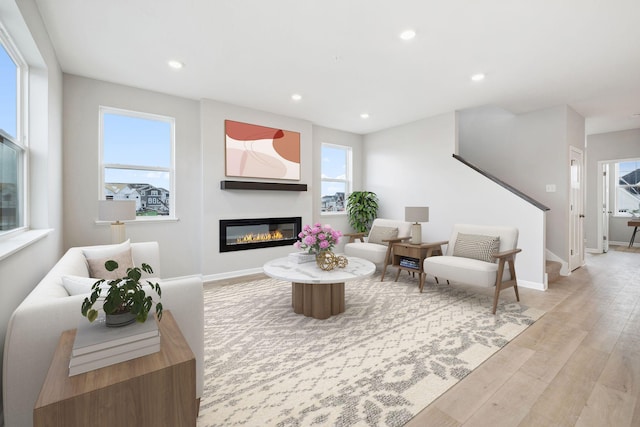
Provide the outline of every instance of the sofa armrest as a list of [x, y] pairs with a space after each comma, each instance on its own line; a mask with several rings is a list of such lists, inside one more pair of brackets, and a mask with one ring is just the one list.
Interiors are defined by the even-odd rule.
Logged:
[[200, 275], [182, 278], [162, 280], [159, 283], [162, 290], [162, 299], [163, 309], [170, 310], [180, 329], [195, 356], [196, 362], [196, 397], [200, 398], [203, 392], [204, 376], [204, 316], [203, 283]]
[[360, 233], [346, 233], [342, 235], [345, 237], [349, 237], [349, 242], [347, 243], [352, 243], [356, 240], [358, 239], [362, 242], [364, 242], [364, 236], [367, 234], [363, 232], [358, 232]]
[[437, 242], [422, 243], [421, 246], [421, 247], [426, 248], [430, 248], [439, 247], [443, 245], [446, 245], [450, 242], [448, 241], [441, 241]]
[[522, 251], [522, 250], [518, 248], [514, 248], [516, 249], [513, 249], [497, 253], [492, 255], [493, 258], [500, 259], [507, 259], [512, 257], [516, 254]]

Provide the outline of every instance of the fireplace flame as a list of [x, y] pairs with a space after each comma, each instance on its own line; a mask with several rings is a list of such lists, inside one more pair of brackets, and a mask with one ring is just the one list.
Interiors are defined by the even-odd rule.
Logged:
[[236, 240], [237, 244], [247, 243], [268, 241], [279, 240], [283, 240], [284, 236], [279, 229], [271, 232], [265, 233], [248, 233], [243, 236], [238, 237]]

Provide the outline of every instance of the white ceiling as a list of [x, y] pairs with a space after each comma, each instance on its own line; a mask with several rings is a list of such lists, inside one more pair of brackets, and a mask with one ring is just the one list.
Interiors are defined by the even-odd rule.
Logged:
[[[308, 120], [319, 125], [363, 134], [445, 112], [486, 105], [498, 106], [517, 114], [567, 103], [587, 119], [587, 134], [640, 127], [640, 97], [640, 1], [636, 0], [394, 0], [36, 0], [64, 72], [195, 99], [211, 99]], [[400, 31], [412, 27], [418, 36], [409, 43], [398, 38]], [[178, 71], [166, 66], [169, 59], [181, 60], [186, 66]], [[470, 82], [470, 75], [480, 72], [487, 74], [483, 82]], [[289, 96], [299, 92], [304, 98], [296, 103]], [[371, 115], [366, 121], [359, 116], [364, 111]]]

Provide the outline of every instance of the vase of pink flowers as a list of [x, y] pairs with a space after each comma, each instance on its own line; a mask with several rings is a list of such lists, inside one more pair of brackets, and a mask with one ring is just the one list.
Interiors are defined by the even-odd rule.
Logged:
[[329, 225], [322, 225], [319, 223], [312, 225], [305, 225], [302, 230], [298, 235], [299, 240], [293, 245], [298, 249], [306, 250], [310, 254], [318, 254], [323, 251], [330, 251], [339, 241], [342, 234], [339, 230], [335, 230]]

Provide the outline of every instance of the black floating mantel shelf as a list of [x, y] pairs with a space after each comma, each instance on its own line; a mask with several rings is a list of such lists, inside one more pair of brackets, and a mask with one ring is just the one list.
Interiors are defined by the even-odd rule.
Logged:
[[282, 183], [268, 182], [242, 181], [224, 180], [220, 182], [220, 188], [223, 190], [264, 190], [287, 191], [307, 191], [307, 184]]

